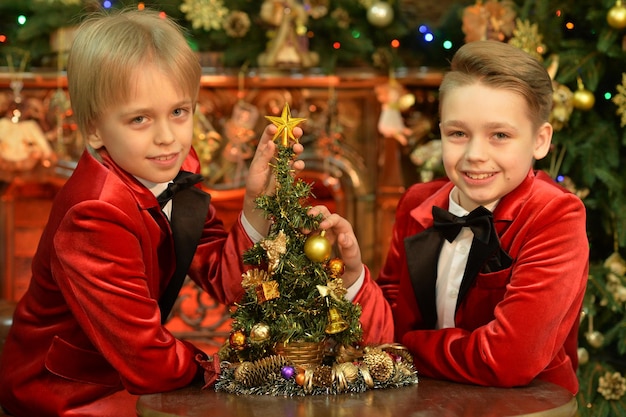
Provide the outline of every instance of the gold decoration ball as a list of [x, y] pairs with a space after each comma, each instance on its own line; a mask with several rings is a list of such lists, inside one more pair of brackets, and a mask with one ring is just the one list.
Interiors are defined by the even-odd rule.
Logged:
[[261, 343], [269, 339], [270, 335], [270, 329], [268, 325], [264, 323], [259, 323], [254, 325], [251, 330], [249, 338], [252, 343]]
[[229, 337], [229, 343], [231, 347], [235, 350], [242, 350], [245, 348], [246, 342], [246, 336], [242, 331], [238, 330], [233, 332], [232, 332]]
[[304, 246], [304, 250], [305, 254], [311, 261], [316, 262], [324, 262], [330, 257], [331, 253], [331, 247], [330, 243], [323, 233], [320, 234], [309, 236], [306, 241]]
[[589, 352], [583, 347], [579, 347], [577, 351], [578, 361], [579, 359], [579, 364], [583, 365], [589, 362]]
[[388, 2], [384, 1], [376, 1], [371, 5], [367, 11], [367, 18], [368, 22], [377, 27], [382, 28], [388, 26], [392, 22], [394, 17], [394, 13], [392, 8]]
[[579, 89], [574, 93], [573, 100], [573, 106], [580, 110], [586, 111], [592, 109], [595, 103], [595, 98], [592, 92], [588, 90], [584, 89]]
[[345, 269], [345, 265], [343, 261], [342, 260], [338, 258], [333, 258], [335, 259], [331, 259], [328, 263], [328, 268], [331, 276], [334, 277], [339, 277], [343, 275]]
[[593, 332], [589, 332], [585, 333], [585, 338], [586, 336], [587, 341], [592, 347], [597, 348], [601, 348], [604, 343], [604, 335], [601, 333], [597, 331], [591, 331]]
[[626, 28], [626, 7], [621, 4], [621, 2], [617, 2], [607, 13], [607, 21], [610, 26], [615, 29], [622, 29]]

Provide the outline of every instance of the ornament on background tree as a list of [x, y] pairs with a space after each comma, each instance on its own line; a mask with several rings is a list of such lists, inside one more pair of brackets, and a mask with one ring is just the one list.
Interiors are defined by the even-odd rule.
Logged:
[[626, 126], [626, 73], [622, 73], [622, 83], [616, 86], [617, 94], [611, 99], [613, 103], [617, 106], [616, 114], [620, 116], [620, 126], [622, 127]]
[[222, 29], [224, 23], [229, 12], [229, 10], [224, 4], [224, 0], [183, 0], [179, 7], [180, 11], [184, 13], [187, 20], [191, 22], [193, 29], [202, 29], [205, 31], [218, 30]]
[[411, 129], [406, 126], [401, 113], [411, 107], [415, 101], [415, 96], [407, 92], [403, 86], [398, 82], [391, 73], [388, 83], [379, 85], [375, 87], [375, 92], [377, 99], [381, 104], [381, 110], [377, 127], [379, 131], [384, 137], [396, 139], [402, 146], [406, 146], [408, 142], [407, 136], [411, 133]]
[[388, 26], [392, 22], [394, 18], [394, 13], [393, 9], [389, 3], [385, 1], [374, 1], [371, 5], [367, 10], [367, 18], [368, 22], [375, 26], [379, 28], [383, 28]]
[[261, 7], [261, 16], [265, 22], [278, 27], [264, 52], [259, 55], [257, 59], [259, 66], [266, 67], [307, 68], [317, 65], [319, 58], [317, 53], [309, 50], [306, 25], [308, 17], [302, 4], [294, 0], [287, 0], [280, 2], [272, 0], [265, 0]]
[[594, 106], [595, 102], [595, 98], [593, 93], [585, 88], [584, 84], [581, 77], [577, 77], [577, 89], [574, 93], [573, 101], [573, 105], [576, 109], [580, 110], [585, 111], [591, 110]]
[[610, 372], [606, 371], [604, 375], [599, 378], [598, 388], [597, 390], [605, 399], [610, 401], [615, 400], [620, 400], [626, 393], [626, 378], [623, 377], [620, 372]]
[[626, 28], [626, 7], [622, 4], [622, 0], [616, 0], [615, 5], [610, 8], [607, 14], [607, 22], [612, 28], [620, 30]]
[[590, 346], [596, 349], [600, 348], [604, 345], [605, 337], [602, 333], [594, 329], [593, 320], [594, 318], [592, 314], [587, 315], [588, 324], [588, 328], [584, 335], [586, 339]]
[[464, 7], [462, 21], [462, 30], [465, 35], [465, 42], [467, 43], [479, 40], [497, 40], [502, 42], [507, 40], [512, 34], [515, 27], [515, 17], [516, 19], [515, 5], [513, 1], [507, 0], [500, 1], [496, 0], [489, 0], [485, 2], [478, 0], [475, 5]]
[[515, 28], [513, 31], [513, 37], [507, 42], [521, 49], [540, 61], [543, 61], [543, 55], [547, 50], [546, 46], [543, 42], [543, 36], [539, 33], [537, 24], [532, 24], [526, 20], [517, 19]]
[[560, 83], [555, 80], [558, 69], [560, 57], [555, 54], [551, 56], [551, 61], [547, 69], [547, 71], [552, 81], [553, 88], [552, 101], [553, 103], [551, 112], [549, 117], [549, 121], [552, 125], [555, 132], [562, 130], [568, 123], [574, 108], [573, 103], [573, 93], [567, 86]]
[[612, 296], [615, 302], [624, 305], [626, 302], [626, 262], [617, 250], [618, 246], [619, 245], [615, 244], [616, 250], [605, 260], [604, 267], [609, 271], [606, 275], [606, 289]]

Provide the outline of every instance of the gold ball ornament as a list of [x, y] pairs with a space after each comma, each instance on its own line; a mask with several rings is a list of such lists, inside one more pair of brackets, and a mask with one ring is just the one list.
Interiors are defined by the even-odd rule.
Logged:
[[235, 350], [242, 350], [244, 349], [246, 345], [246, 341], [247, 337], [246, 337], [245, 333], [240, 330], [239, 330], [231, 332], [229, 338], [229, 343], [231, 347]]
[[394, 17], [394, 13], [392, 8], [387, 2], [383, 1], [377, 1], [372, 4], [367, 11], [367, 18], [368, 22], [377, 27], [382, 28], [388, 26], [392, 22]]
[[595, 98], [592, 92], [585, 88], [582, 82], [579, 77], [578, 84], [578, 89], [574, 92], [573, 99], [573, 106], [577, 109], [585, 111], [592, 109], [595, 103]]
[[345, 269], [345, 265], [343, 261], [342, 260], [338, 258], [333, 258], [335, 259], [331, 259], [328, 263], [328, 268], [331, 276], [335, 278], [343, 275]]
[[269, 339], [270, 335], [270, 329], [268, 325], [264, 323], [258, 323], [253, 326], [250, 332], [250, 341], [257, 344], [261, 343]]
[[579, 347], [577, 350], [577, 354], [579, 362], [579, 364], [583, 365], [589, 362], [589, 352], [583, 347]]
[[593, 331], [585, 333], [585, 337], [587, 341], [592, 347], [597, 348], [601, 348], [604, 343], [604, 339], [605, 339], [603, 334], [597, 331]]
[[607, 22], [612, 28], [620, 30], [626, 28], [626, 7], [624, 7], [621, 0], [617, 0], [614, 6], [608, 11], [606, 19], [607, 19]]
[[305, 254], [311, 261], [316, 262], [324, 262], [330, 258], [331, 252], [331, 246], [329, 241], [325, 236], [325, 231], [322, 231], [320, 234], [309, 236], [306, 241], [304, 246], [304, 250]]

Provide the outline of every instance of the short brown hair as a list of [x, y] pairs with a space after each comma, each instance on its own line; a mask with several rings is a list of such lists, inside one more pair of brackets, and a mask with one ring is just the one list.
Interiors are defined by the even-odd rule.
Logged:
[[547, 71], [537, 59], [517, 47], [502, 42], [486, 40], [467, 43], [458, 49], [452, 59], [450, 72], [445, 74], [439, 89], [439, 99], [440, 103], [444, 100], [447, 92], [456, 87], [477, 83], [481, 83], [489, 87], [505, 89], [517, 93], [524, 98], [528, 105], [529, 117], [536, 127], [548, 121], [552, 107], [552, 81]]
[[131, 90], [131, 74], [147, 63], [156, 64], [170, 75], [177, 86], [191, 96], [195, 103], [197, 99], [200, 84], [201, 70], [198, 57], [189, 46], [180, 26], [172, 20], [156, 11], [135, 9], [107, 13], [103, 11], [96, 12], [82, 22], [73, 43], [68, 60], [67, 71], [69, 95], [79, 130], [86, 138], [90, 124], [94, 121], [108, 108], [125, 100]]

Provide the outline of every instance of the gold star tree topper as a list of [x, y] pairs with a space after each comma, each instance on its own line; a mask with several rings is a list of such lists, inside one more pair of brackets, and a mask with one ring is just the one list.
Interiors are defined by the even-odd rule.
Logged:
[[305, 118], [292, 118], [290, 111], [289, 104], [286, 102], [284, 106], [280, 117], [274, 116], [265, 116], [265, 118], [278, 127], [278, 130], [272, 139], [276, 142], [280, 137], [282, 146], [287, 147], [290, 139], [296, 143], [298, 143], [297, 138], [293, 135], [293, 130], [297, 125], [306, 120]]

